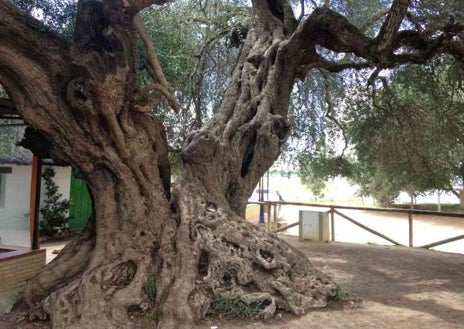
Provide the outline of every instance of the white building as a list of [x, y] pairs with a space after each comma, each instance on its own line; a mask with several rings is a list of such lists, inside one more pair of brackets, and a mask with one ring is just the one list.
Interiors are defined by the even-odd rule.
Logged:
[[[0, 234], [1, 244], [24, 247], [31, 247], [31, 218], [30, 214], [31, 204], [32, 155], [29, 151], [25, 150], [20, 152], [13, 157], [7, 157], [0, 155]], [[59, 191], [65, 198], [69, 198], [70, 193], [71, 171], [71, 167], [53, 167], [56, 173], [54, 180], [59, 187]], [[43, 182], [42, 180], [41, 189], [41, 207], [45, 196]]]

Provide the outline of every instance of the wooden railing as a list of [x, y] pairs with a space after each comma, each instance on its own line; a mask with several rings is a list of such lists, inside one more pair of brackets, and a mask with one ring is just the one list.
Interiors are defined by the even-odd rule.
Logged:
[[[299, 225], [299, 222], [294, 222], [283, 227], [277, 228], [277, 206], [295, 206], [308, 207], [325, 208], [329, 210], [325, 211], [330, 214], [331, 241], [335, 241], [335, 214], [365, 230], [386, 240], [395, 245], [404, 246], [404, 245], [385, 235], [357, 221], [344, 213], [339, 211], [343, 209], [348, 210], [356, 210], [376, 212], [402, 213], [407, 214], [408, 222], [408, 233], [409, 247], [414, 247], [414, 230], [413, 215], [430, 215], [444, 217], [451, 217], [464, 218], [464, 214], [456, 213], [448, 213], [433, 211], [411, 209], [391, 208], [360, 207], [350, 206], [326, 205], [309, 203], [276, 201], [265, 201], [261, 202], [249, 202], [249, 204], [254, 204], [263, 205], [268, 215], [268, 220], [266, 224], [267, 230], [271, 231], [271, 222], [274, 222], [276, 229], [272, 231], [276, 233], [284, 231], [288, 229]], [[438, 241], [421, 246], [415, 246], [418, 248], [427, 248], [427, 249], [445, 244], [464, 239], [464, 234]]]

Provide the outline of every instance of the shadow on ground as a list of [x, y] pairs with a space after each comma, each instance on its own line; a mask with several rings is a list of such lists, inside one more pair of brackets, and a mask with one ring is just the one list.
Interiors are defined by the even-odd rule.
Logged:
[[372, 245], [365, 245], [341, 243], [327, 243], [301, 242], [295, 237], [284, 237], [287, 241], [296, 246], [311, 260], [316, 267], [323, 268], [340, 283], [349, 285], [353, 292], [361, 296], [363, 300], [377, 303], [392, 307], [406, 309], [426, 313], [450, 323], [464, 328], [464, 282], [463, 278], [464, 266], [464, 255], [409, 248]]

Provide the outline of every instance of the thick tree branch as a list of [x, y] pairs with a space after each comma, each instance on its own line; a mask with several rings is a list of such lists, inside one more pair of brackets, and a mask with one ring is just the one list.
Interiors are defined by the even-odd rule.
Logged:
[[[62, 76], [71, 63], [71, 60], [67, 50], [67, 46], [61, 37], [57, 34], [51, 31], [40, 22], [15, 7], [13, 4], [6, 0], [0, 0], [0, 56], [2, 60], [0, 63], [0, 74], [6, 75], [6, 71], [19, 71], [22, 67], [12, 67], [13, 63], [22, 60], [32, 63], [38, 67], [45, 73], [49, 74], [51, 79], [55, 81], [61, 80]], [[29, 72], [15, 72], [19, 76], [25, 76]], [[8, 58], [9, 53], [15, 56], [21, 58]]]
[[455, 41], [450, 41], [445, 44], [445, 48], [460, 64], [463, 69], [464, 69], [464, 44], [461, 40], [461, 42]]
[[[72, 72], [72, 62], [65, 43], [59, 35], [47, 29], [42, 23], [19, 10], [7, 0], [0, 0], [0, 83], [4, 86], [16, 109], [27, 122], [42, 125], [44, 130], [50, 131], [51, 125], [55, 118], [68, 115], [65, 108], [61, 107], [57, 104], [49, 107], [50, 101], [57, 95], [52, 95], [49, 91], [54, 89], [62, 91], [70, 79]], [[42, 106], [46, 109], [42, 111], [34, 110]]]
[[300, 14], [298, 18], [298, 22], [302, 22], [301, 21], [303, 18], [305, 14], [305, 0], [300, 0]]
[[283, 33], [288, 34], [293, 33], [297, 26], [298, 22], [294, 15], [292, 8], [287, 0], [252, 0], [254, 11], [260, 23], [261, 28], [271, 31], [276, 31], [275, 27], [279, 26], [283, 27]]
[[450, 192], [456, 196], [458, 198], [460, 198], [460, 196], [459, 192], [454, 189], [455, 188], [450, 187], [448, 191], [449, 192]]
[[[359, 57], [369, 57], [369, 51], [372, 43], [371, 39], [367, 37], [356, 27], [352, 24], [343, 16], [327, 8], [316, 8], [304, 23], [303, 22], [295, 32], [290, 42], [301, 49], [311, 49], [316, 44], [336, 52], [353, 52]], [[313, 61], [310, 58], [306, 60]]]
[[361, 25], [360, 28], [361, 31], [365, 31], [373, 24], [381, 18], [389, 13], [389, 9], [385, 9], [378, 12], [365, 21], [364, 24]]
[[341, 157], [343, 157], [345, 152], [348, 148], [348, 139], [346, 135], [345, 129], [343, 126], [335, 116], [335, 105], [332, 98], [331, 92], [331, 88], [329, 80], [330, 79], [329, 75], [325, 72], [321, 70], [321, 73], [324, 79], [324, 88], [325, 86], [324, 98], [327, 106], [327, 110], [325, 116], [333, 122], [340, 130], [342, 134], [344, 141], [344, 147], [341, 153]]
[[378, 50], [381, 52], [388, 49], [391, 49], [392, 43], [405, 16], [411, 0], [394, 0], [390, 10], [385, 21], [380, 30], [376, 38], [378, 45]]
[[146, 31], [142, 21], [139, 15], [134, 17], [134, 23], [136, 27], [142, 41], [146, 49], [147, 54], [150, 65], [153, 71], [154, 76], [159, 83], [165, 86], [168, 86], [168, 83], [165, 77], [158, 60], [156, 51], [154, 47], [153, 43], [150, 37]]
[[[291, 59], [296, 60], [302, 65], [297, 69], [298, 78], [304, 76], [304, 71], [315, 67], [327, 69], [332, 72], [338, 72], [348, 68], [360, 69], [370, 67], [390, 68], [409, 63], [424, 64], [442, 53], [450, 53], [462, 63], [464, 48], [455, 36], [464, 30], [461, 23], [445, 25], [434, 33], [423, 33], [410, 30], [406, 30], [390, 34], [385, 31], [400, 23], [398, 14], [394, 15], [390, 13], [388, 23], [384, 24], [384, 31], [380, 38], [371, 39], [366, 36], [343, 16], [327, 8], [316, 8], [306, 21], [302, 22], [288, 42], [289, 56], [296, 56]], [[360, 58], [364, 58], [367, 62], [332, 62], [324, 59], [316, 54], [316, 44], [335, 52], [353, 53]], [[403, 7], [395, 9], [402, 13]], [[290, 51], [296, 49], [299, 51]]]
[[[173, 93], [173, 89], [168, 82], [165, 77], [157, 57], [157, 54], [152, 41], [145, 29], [142, 21], [139, 15], [134, 16], [134, 23], [146, 50], [149, 63], [153, 72], [155, 83], [151, 85], [155, 89], [161, 92], [169, 101], [171, 106], [175, 112], [179, 112], [179, 105], [175, 99]], [[157, 105], [157, 102], [154, 106], [153, 107]]]
[[169, 0], [130, 0], [125, 3], [129, 3], [130, 11], [134, 16], [142, 10], [152, 5], [163, 5], [171, 1]]
[[358, 70], [366, 68], [372, 67], [371, 63], [365, 61], [361, 62], [342, 62], [330, 61], [323, 58], [319, 57], [317, 61], [316, 61], [311, 65], [306, 68], [308, 69], [317, 68], [324, 69], [330, 72], [336, 73], [348, 69], [354, 69]]

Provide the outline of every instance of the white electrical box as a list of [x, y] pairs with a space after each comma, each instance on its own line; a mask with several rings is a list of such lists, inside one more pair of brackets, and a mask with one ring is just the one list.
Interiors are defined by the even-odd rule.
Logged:
[[330, 240], [329, 218], [329, 214], [324, 212], [311, 211], [305, 210], [299, 210], [299, 236], [300, 240], [328, 241]]

